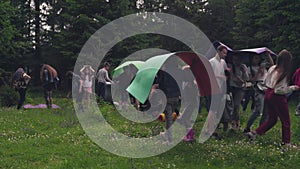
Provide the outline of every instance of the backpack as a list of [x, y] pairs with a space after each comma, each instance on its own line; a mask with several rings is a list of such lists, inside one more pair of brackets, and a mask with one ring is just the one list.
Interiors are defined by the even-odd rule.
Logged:
[[26, 88], [27, 86], [27, 84], [24, 77], [23, 78], [24, 72], [22, 68], [22, 70], [18, 69], [14, 74], [13, 77], [12, 82], [13, 80], [13, 85], [16, 91], [20, 90], [22, 88]]

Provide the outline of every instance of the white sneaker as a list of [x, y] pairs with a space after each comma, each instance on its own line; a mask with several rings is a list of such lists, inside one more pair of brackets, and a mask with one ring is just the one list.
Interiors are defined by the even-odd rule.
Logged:
[[295, 145], [290, 143], [286, 143], [288, 144], [283, 145], [285, 149], [292, 150], [296, 150], [299, 148]]
[[251, 132], [246, 133], [246, 137], [247, 135], [249, 139], [254, 140], [256, 139], [257, 135], [257, 134], [250, 131]]

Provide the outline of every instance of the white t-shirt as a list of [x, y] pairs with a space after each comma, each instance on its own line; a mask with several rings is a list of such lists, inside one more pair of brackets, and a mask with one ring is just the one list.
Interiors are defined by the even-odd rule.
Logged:
[[227, 67], [227, 65], [224, 59], [220, 59], [220, 58], [217, 54], [215, 57], [209, 60], [209, 61], [211, 65], [213, 70], [216, 77], [216, 79], [220, 89], [222, 89], [222, 91], [226, 91], [225, 85], [226, 87], [226, 81], [225, 70]]
[[295, 90], [295, 86], [288, 86], [287, 78], [286, 77], [278, 83], [276, 85], [276, 82], [279, 77], [279, 72], [277, 70], [273, 70], [276, 68], [276, 65], [273, 65], [268, 71], [265, 81], [265, 83], [267, 87], [276, 90], [274, 91], [276, 94], [280, 94], [284, 95], [291, 92]]

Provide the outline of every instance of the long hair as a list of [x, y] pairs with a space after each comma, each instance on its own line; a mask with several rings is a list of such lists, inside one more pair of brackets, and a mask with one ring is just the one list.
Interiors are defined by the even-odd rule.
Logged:
[[40, 70], [40, 79], [43, 80], [43, 73], [44, 69], [47, 69], [49, 71], [51, 78], [53, 78], [57, 77], [57, 71], [51, 66], [47, 64], [43, 64]]
[[281, 81], [286, 77], [288, 83], [291, 77], [291, 66], [292, 56], [290, 52], [285, 49], [278, 54], [276, 62], [276, 66], [274, 70], [277, 70], [279, 72], [279, 76], [277, 80], [276, 79], [276, 84], [277, 84]]
[[18, 68], [14, 74], [13, 77], [13, 81], [15, 81], [21, 79], [23, 75], [25, 72], [23, 68]]
[[[250, 71], [251, 77], [254, 77], [255, 75], [255, 71], [254, 73], [253, 66], [254, 66], [253, 63], [253, 59], [255, 56], [252, 56], [250, 60]], [[259, 60], [258, 65], [259, 67], [262, 63], [263, 61], [262, 57], [264, 56], [260, 56], [263, 54], [259, 54], [261, 55], [256, 55], [259, 56], [260, 62]]]

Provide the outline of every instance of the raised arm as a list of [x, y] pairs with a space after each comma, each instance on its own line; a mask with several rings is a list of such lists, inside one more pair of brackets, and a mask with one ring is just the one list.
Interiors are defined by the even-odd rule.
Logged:
[[270, 66], [273, 66], [274, 64], [274, 62], [272, 58], [270, 53], [270, 49], [266, 48], [268, 60], [269, 60]]

